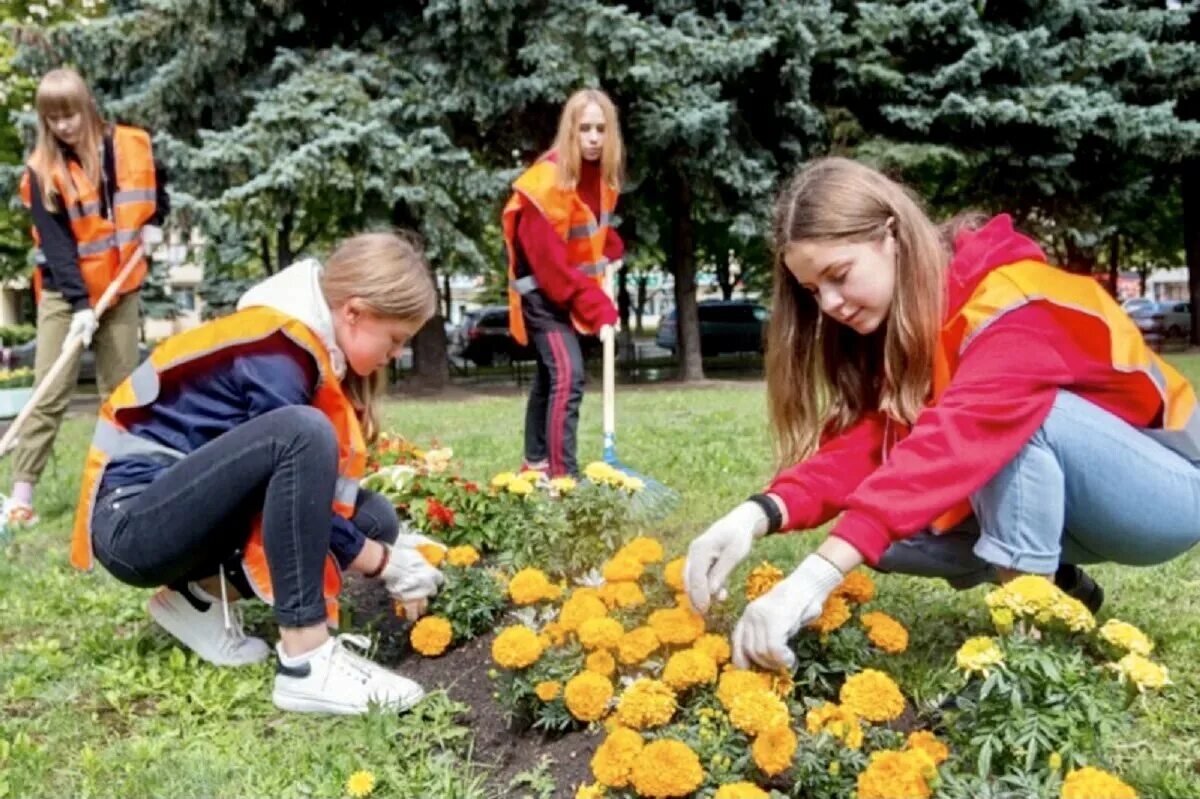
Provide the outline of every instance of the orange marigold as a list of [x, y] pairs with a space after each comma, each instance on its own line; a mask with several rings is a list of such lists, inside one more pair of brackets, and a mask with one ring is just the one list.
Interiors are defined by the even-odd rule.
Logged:
[[903, 652], [908, 648], [909, 636], [907, 629], [900, 623], [885, 613], [876, 611], [863, 614], [860, 620], [867, 631], [868, 639], [880, 650], [889, 654], [898, 654]]
[[834, 595], [842, 596], [849, 601], [861, 604], [871, 601], [875, 595], [875, 586], [869, 575], [859, 570], [855, 570], [846, 575], [843, 581], [834, 591]]
[[660, 645], [659, 639], [655, 631], [649, 627], [642, 626], [625, 633], [617, 643], [617, 657], [623, 665], [635, 665], [641, 663], [657, 651]]
[[609, 703], [613, 695], [613, 685], [607, 677], [585, 670], [571, 679], [566, 685], [564, 692], [564, 699], [568, 709], [574, 717], [582, 721], [597, 721], [605, 715]]
[[784, 771], [790, 766], [795, 754], [798, 742], [795, 734], [787, 724], [767, 728], [757, 736], [752, 744], [751, 751], [754, 760], [759, 769], [769, 776], [774, 776]]
[[414, 650], [427, 657], [435, 657], [441, 655], [447, 648], [452, 640], [452, 628], [450, 622], [441, 616], [428, 616], [419, 620], [414, 626], [410, 634], [410, 640]]
[[704, 778], [704, 772], [696, 753], [684, 743], [669, 739], [660, 739], [646, 745], [634, 762], [631, 778], [632, 787], [642, 796], [657, 799], [689, 796], [700, 786]]
[[831, 595], [824, 604], [821, 615], [807, 625], [808, 628], [822, 634], [827, 634], [836, 630], [846, 623], [850, 619], [851, 613], [847, 601], [839, 595]]
[[644, 742], [640, 734], [634, 730], [622, 726], [611, 731], [597, 750], [591, 761], [592, 772], [597, 781], [610, 788], [625, 788], [629, 783], [634, 762], [644, 747]]
[[900, 716], [905, 706], [905, 701], [896, 683], [885, 673], [872, 669], [866, 669], [859, 673], [847, 678], [840, 690], [839, 695], [842, 705], [859, 717], [872, 722], [885, 722], [894, 720]]
[[680, 645], [690, 644], [702, 635], [705, 631], [705, 624], [704, 617], [693, 611], [677, 608], [672, 608], [655, 611], [649, 615], [648, 625], [653, 629], [661, 642], [669, 644]]

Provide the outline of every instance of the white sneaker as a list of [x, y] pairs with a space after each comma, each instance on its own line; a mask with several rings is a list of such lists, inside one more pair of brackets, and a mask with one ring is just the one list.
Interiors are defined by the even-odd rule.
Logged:
[[349, 644], [365, 652], [371, 644], [366, 636], [343, 634], [332, 638], [316, 650], [307, 661], [292, 667], [284, 665], [282, 644], [278, 648], [278, 662], [272, 701], [280, 709], [292, 711], [354, 715], [366, 713], [372, 703], [401, 712], [410, 709], [424, 697], [425, 693], [420, 685], [350, 650]]
[[205, 661], [218, 666], [238, 666], [263, 662], [269, 656], [270, 647], [263, 639], [245, 636], [240, 610], [233, 604], [226, 605], [228, 615], [223, 611], [221, 602], [210, 602], [206, 611], [200, 611], [180, 592], [164, 587], [152, 596], [148, 603], [148, 609], [152, 618], [168, 632]]

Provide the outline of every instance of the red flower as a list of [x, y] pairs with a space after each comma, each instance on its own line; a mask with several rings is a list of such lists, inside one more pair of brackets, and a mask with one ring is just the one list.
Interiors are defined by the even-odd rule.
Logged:
[[432, 497], [426, 498], [426, 514], [432, 525], [436, 527], [446, 528], [454, 526], [455, 521], [455, 516], [453, 510]]
[[467, 493], [477, 493], [479, 490], [478, 485], [474, 482], [465, 482], [464, 488]]

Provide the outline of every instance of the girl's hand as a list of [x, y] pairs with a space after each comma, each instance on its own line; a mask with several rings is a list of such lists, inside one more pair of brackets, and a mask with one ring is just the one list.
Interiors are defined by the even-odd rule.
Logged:
[[750, 501], [741, 504], [713, 524], [690, 545], [684, 570], [685, 587], [692, 605], [699, 613], [705, 613], [714, 597], [720, 602], [727, 595], [724, 586], [726, 580], [737, 565], [749, 555], [754, 540], [768, 532], [768, 518], [760, 506]]
[[732, 635], [733, 662], [736, 668], [747, 669], [753, 664], [769, 670], [783, 668], [794, 669], [796, 657], [787, 643], [803, 626], [818, 618], [829, 595], [843, 580], [843, 571], [819, 554], [810, 554], [791, 574], [762, 596], [748, 604]]

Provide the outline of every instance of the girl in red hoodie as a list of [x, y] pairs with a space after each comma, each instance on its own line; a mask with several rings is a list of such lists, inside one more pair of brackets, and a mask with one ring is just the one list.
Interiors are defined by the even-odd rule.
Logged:
[[522, 345], [532, 341], [538, 362], [526, 410], [523, 468], [545, 472], [552, 477], [578, 474], [575, 436], [585, 377], [578, 333], [610, 337], [619, 314], [603, 288], [604, 269], [623, 255], [623, 243], [610, 225], [620, 187], [623, 147], [615, 106], [603, 91], [585, 88], [573, 94], [563, 107], [554, 146], [512, 184], [514, 190], [503, 212], [502, 223], [509, 259], [510, 332]]
[[1051, 267], [1035, 242], [1015, 231], [1008, 215], [942, 234], [907, 191], [878, 172], [847, 159], [829, 158], [807, 164], [780, 195], [774, 212], [776, 259], [767, 369], [768, 397], [781, 470], [766, 491], [739, 505], [691, 543], [685, 574], [690, 601], [702, 611], [724, 595], [723, 582], [762, 534], [816, 527], [841, 514], [828, 537], [792, 574], [747, 607], [733, 634], [737, 665], [791, 666], [788, 638], [819, 615], [826, 599], [847, 572], [864, 562], [876, 569], [945, 578], [958, 589], [1028, 573], [1045, 575], [1096, 611], [1104, 595], [1078, 564], [1104, 562], [1150, 566], [1183, 554], [1200, 539], [1200, 418], [1193, 389], [1181, 375], [1147, 348], [1138, 330], [1095, 280]]

